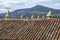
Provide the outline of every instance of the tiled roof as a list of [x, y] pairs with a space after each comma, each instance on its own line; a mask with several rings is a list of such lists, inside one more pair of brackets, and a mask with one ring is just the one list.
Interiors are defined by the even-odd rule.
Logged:
[[43, 19], [39, 20], [30, 20], [26, 21], [22, 20], [0, 20], [0, 39], [8, 39], [21, 40], [60, 40], [60, 19]]

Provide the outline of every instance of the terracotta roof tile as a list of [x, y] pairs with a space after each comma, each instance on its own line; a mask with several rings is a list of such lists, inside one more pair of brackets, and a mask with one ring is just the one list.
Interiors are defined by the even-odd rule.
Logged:
[[60, 19], [44, 19], [40, 20], [34, 20], [36, 21], [31, 20], [27, 21], [21, 20], [0, 20], [0, 39], [8, 39], [21, 40], [60, 40]]

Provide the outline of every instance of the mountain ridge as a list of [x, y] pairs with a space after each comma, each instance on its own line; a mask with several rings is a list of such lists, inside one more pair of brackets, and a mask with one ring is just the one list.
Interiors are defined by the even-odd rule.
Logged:
[[[19, 9], [18, 9], [14, 11], [10, 12], [14, 19], [15, 18], [19, 18], [22, 14], [22, 12], [24, 16], [25, 15], [27, 17], [31, 17], [32, 14], [35, 16], [39, 15], [38, 14], [47, 14], [50, 9], [54, 15], [55, 14], [59, 15], [60, 14], [60, 10], [47, 7], [41, 5], [37, 5], [31, 8]], [[2, 15], [1, 13], [0, 17], [1, 15], [0, 19], [2, 16], [2, 18], [6, 15], [4, 14]], [[4, 15], [4, 16], [3, 17], [3, 15]], [[43, 15], [40, 15], [41, 16]], [[45, 16], [46, 16], [47, 15], [45, 15]]]

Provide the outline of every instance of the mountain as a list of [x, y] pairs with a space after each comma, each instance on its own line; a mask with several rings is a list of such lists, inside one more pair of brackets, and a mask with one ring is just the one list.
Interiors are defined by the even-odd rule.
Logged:
[[[42, 17], [42, 15], [46, 16], [46, 14], [47, 14], [49, 10], [51, 10], [53, 14], [58, 15], [60, 15], [60, 10], [47, 7], [39, 5], [37, 5], [31, 8], [19, 9], [12, 12], [11, 11], [11, 16], [12, 14], [13, 18], [19, 18], [22, 14], [23, 13], [26, 17], [31, 18], [29, 17], [33, 14], [36, 18], [38, 14], [39, 15]], [[0, 19], [2, 17], [3, 18], [5, 14], [0, 14]]]

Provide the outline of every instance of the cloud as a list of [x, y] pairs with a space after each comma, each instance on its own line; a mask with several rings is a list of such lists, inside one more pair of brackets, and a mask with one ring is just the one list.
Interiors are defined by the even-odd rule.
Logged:
[[19, 9], [28, 8], [32, 7], [36, 5], [42, 5], [53, 8], [58, 9], [60, 9], [60, 0], [0, 0], [0, 12], [3, 12], [1, 11], [6, 12], [8, 10], [12, 11], [15, 10]]

